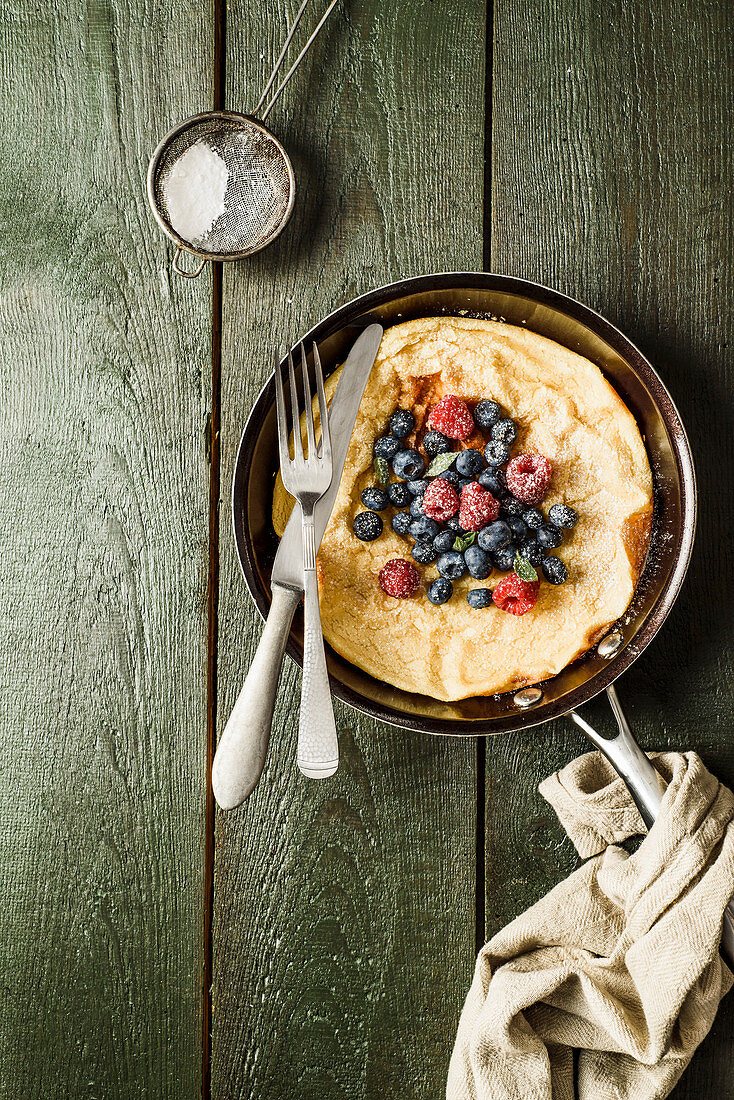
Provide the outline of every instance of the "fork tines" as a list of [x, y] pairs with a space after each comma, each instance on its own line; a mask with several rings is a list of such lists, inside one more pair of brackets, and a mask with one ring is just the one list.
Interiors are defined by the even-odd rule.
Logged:
[[291, 422], [294, 444], [294, 458], [290, 459], [289, 446], [289, 429], [286, 415], [284, 394], [279, 355], [276, 351], [275, 375], [277, 419], [281, 472], [286, 488], [293, 492], [288, 483], [289, 475], [295, 472], [323, 466], [331, 463], [331, 446], [322, 368], [317, 345], [313, 343], [313, 359], [319, 410], [321, 437], [318, 445], [316, 444], [311, 390], [305, 348], [302, 342], [300, 348], [308, 449], [308, 456], [305, 455], [301, 430], [298, 398], [292, 350], [287, 355], [290, 396]]

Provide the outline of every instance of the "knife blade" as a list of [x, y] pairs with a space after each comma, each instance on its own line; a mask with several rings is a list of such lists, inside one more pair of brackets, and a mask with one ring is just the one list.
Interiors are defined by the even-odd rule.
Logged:
[[[275, 558], [271, 578], [272, 602], [259, 645], [245, 681], [219, 742], [212, 768], [212, 786], [214, 795], [221, 809], [229, 810], [243, 803], [257, 784], [265, 764], [281, 665], [293, 618], [303, 592], [303, 561], [301, 511], [296, 508], [288, 521]], [[329, 410], [333, 473], [331, 487], [316, 505], [314, 519], [316, 546], [320, 545], [337, 493], [359, 405], [382, 339], [383, 329], [378, 323], [366, 328], [356, 341], [347, 358]]]
[[[314, 515], [315, 538], [317, 550], [327, 526], [338, 490], [355, 421], [364, 390], [381, 342], [384, 328], [378, 324], [372, 324], [365, 329], [353, 346], [347, 358], [329, 410], [329, 424], [331, 436], [333, 477], [330, 488], [316, 504]], [[276, 554], [271, 575], [271, 583], [303, 591], [303, 562], [301, 517], [299, 508], [294, 508], [288, 521]]]

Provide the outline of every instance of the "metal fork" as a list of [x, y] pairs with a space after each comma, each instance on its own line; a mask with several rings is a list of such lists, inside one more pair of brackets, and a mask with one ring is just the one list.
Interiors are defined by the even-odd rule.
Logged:
[[302, 514], [305, 613], [303, 674], [298, 736], [297, 762], [302, 773], [311, 778], [324, 778], [333, 774], [338, 768], [338, 742], [325, 657], [317, 582], [314, 522], [314, 507], [330, 486], [332, 478], [332, 453], [321, 363], [317, 347], [313, 344], [313, 357], [321, 427], [321, 441], [316, 445], [311, 395], [305, 349], [301, 343], [301, 362], [307, 430], [308, 456], [304, 456], [292, 352], [288, 353], [290, 399], [294, 444], [294, 459], [289, 458], [289, 435], [280, 365], [275, 363], [276, 402], [281, 474], [284, 486], [300, 505]]

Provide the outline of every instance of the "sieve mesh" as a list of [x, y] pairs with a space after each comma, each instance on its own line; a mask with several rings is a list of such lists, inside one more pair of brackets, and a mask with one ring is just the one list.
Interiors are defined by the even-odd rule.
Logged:
[[[270, 131], [256, 120], [244, 115], [213, 113], [191, 120], [172, 134], [159, 151], [153, 172], [151, 198], [158, 216], [167, 232], [191, 251], [203, 256], [227, 258], [252, 254], [263, 248], [272, 241], [286, 224], [293, 206], [295, 182], [292, 167], [285, 151]], [[188, 240], [180, 236], [171, 223], [165, 195], [166, 179], [176, 161], [195, 143], [202, 139], [226, 164], [228, 175], [223, 211], [204, 236], [196, 240]]]

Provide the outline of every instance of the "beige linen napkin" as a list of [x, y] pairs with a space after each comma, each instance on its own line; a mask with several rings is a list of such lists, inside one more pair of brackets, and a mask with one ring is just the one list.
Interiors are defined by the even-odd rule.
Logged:
[[733, 976], [718, 954], [723, 912], [734, 890], [734, 796], [707, 771], [697, 754], [658, 754], [651, 759], [669, 784], [657, 822], [631, 857], [614, 843], [646, 831], [625, 787], [599, 752], [582, 756], [541, 784], [540, 791], [553, 807], [581, 856], [592, 858], [488, 942], [478, 956], [474, 979], [463, 1010], [449, 1072], [446, 1100], [650, 1100], [667, 1096], [712, 1024], [720, 1000], [732, 985]]

